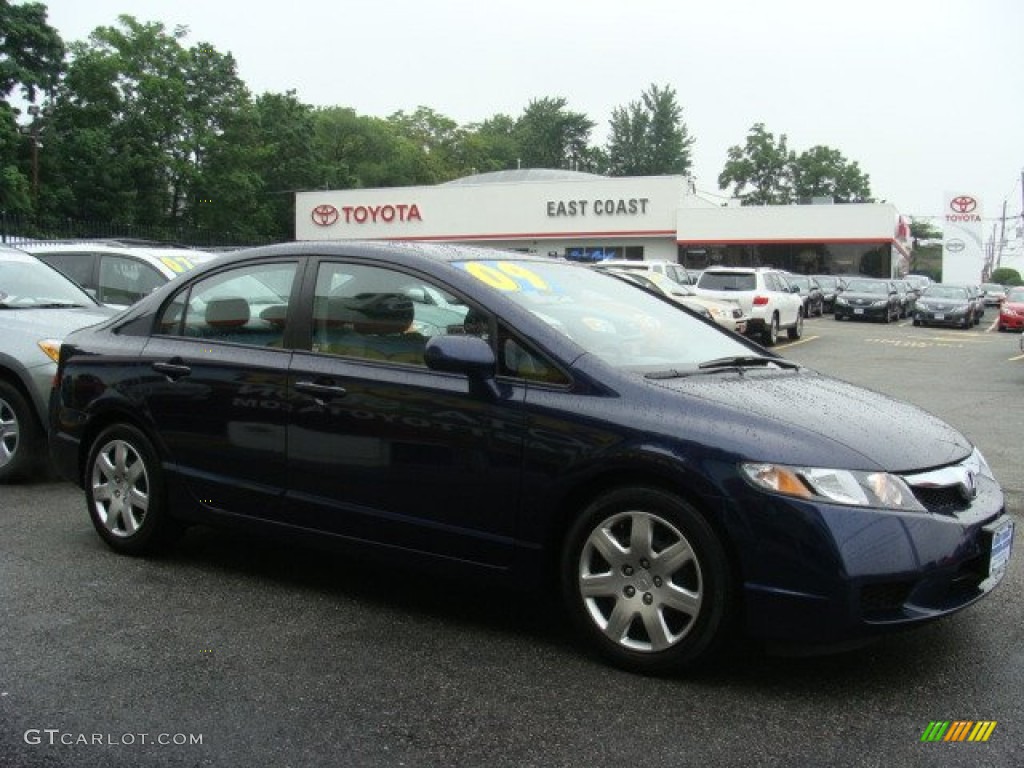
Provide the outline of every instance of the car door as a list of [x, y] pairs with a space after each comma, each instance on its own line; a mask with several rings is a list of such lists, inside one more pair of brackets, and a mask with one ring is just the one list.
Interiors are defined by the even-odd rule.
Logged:
[[[313, 296], [309, 351], [295, 351], [288, 380], [294, 404], [287, 430], [289, 487], [288, 520], [295, 525], [329, 531], [351, 539], [496, 566], [509, 563], [519, 500], [523, 445], [523, 386], [506, 383], [494, 397], [471, 392], [467, 377], [428, 370], [422, 356], [428, 338], [440, 334], [489, 335], [494, 322], [453, 295], [442, 285], [402, 270], [324, 259], [309, 277], [305, 292]], [[443, 295], [450, 314], [424, 313], [425, 304], [412, 299], [426, 294]]]
[[290, 405], [286, 383], [291, 352], [284, 345], [285, 321], [298, 268], [295, 260], [233, 267], [208, 276], [183, 288], [165, 305], [143, 354], [153, 374], [147, 385], [144, 406], [170, 459], [169, 471], [179, 474], [195, 499], [217, 511], [276, 519], [286, 482], [286, 427]]

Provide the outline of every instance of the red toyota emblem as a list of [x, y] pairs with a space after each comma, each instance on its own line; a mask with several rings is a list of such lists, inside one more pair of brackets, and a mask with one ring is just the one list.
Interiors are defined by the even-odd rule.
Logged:
[[339, 218], [339, 211], [335, 206], [328, 204], [321, 204], [314, 208], [311, 215], [313, 222], [319, 226], [330, 226], [337, 222]]
[[977, 207], [977, 202], [975, 198], [968, 196], [960, 196], [953, 198], [950, 202], [950, 208], [955, 212], [963, 214], [973, 212]]

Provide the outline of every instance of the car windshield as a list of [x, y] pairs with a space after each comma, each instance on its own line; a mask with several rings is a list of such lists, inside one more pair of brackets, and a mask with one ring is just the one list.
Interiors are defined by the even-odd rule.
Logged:
[[483, 283], [514, 301], [594, 355], [615, 366], [645, 372], [668, 369], [694, 370], [703, 362], [729, 357], [751, 355], [750, 348], [714, 326], [702, 322], [674, 304], [640, 290], [614, 275], [566, 262], [475, 260], [455, 264]]
[[824, 277], [820, 276], [815, 278], [821, 288], [825, 290], [833, 290], [837, 285], [839, 279], [832, 277]]
[[1006, 297], [1007, 302], [1014, 303], [1024, 303], [1024, 288], [1013, 288], [1008, 291]]
[[808, 277], [795, 275], [793, 276], [786, 276], [791, 284], [797, 286], [802, 289], [810, 289], [810, 282]]
[[19, 260], [12, 261], [0, 260], [0, 308], [34, 308], [60, 306], [95, 306], [95, 302], [77, 286], [57, 271], [39, 261]]
[[957, 299], [968, 299], [967, 289], [963, 287], [937, 284], [932, 284], [925, 290], [923, 295], [930, 298]]
[[850, 293], [883, 294], [889, 294], [888, 286], [884, 283], [867, 280], [852, 280], [847, 284], [846, 291]]

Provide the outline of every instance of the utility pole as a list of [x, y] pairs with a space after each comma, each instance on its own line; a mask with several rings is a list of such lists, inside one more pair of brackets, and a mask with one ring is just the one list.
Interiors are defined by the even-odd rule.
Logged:
[[996, 254], [994, 264], [994, 269], [1000, 268], [1001, 264], [1001, 258], [1005, 241], [1005, 233], [1006, 213], [1007, 201], [1004, 199], [1002, 207], [1002, 215], [1000, 221], [1000, 232], [997, 244]]

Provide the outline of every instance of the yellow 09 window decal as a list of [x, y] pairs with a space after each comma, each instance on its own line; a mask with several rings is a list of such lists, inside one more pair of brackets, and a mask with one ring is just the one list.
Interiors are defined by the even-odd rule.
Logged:
[[470, 262], [465, 265], [465, 270], [484, 283], [500, 291], [514, 292], [526, 290], [549, 291], [551, 286], [537, 273], [522, 265], [514, 262], [494, 261], [496, 262]]
[[179, 274], [194, 268], [194, 263], [186, 257], [161, 257], [160, 261], [174, 272]]

